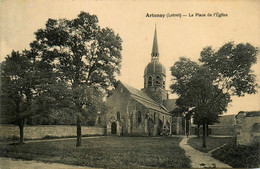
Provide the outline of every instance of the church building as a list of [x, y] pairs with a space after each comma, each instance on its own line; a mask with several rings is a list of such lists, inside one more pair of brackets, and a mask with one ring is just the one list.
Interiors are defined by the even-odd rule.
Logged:
[[[172, 131], [172, 125], [178, 123], [172, 123], [179, 119], [171, 116], [173, 115], [170, 113], [176, 106], [176, 99], [168, 99], [168, 93], [165, 88], [166, 74], [166, 70], [164, 66], [160, 63], [159, 59], [160, 57], [158, 48], [156, 27], [155, 30], [152, 50], [151, 57], [151, 61], [147, 65], [144, 70], [144, 89], [139, 90], [119, 80], [112, 93], [107, 99], [107, 104], [109, 105], [109, 109], [107, 113], [102, 117], [98, 117], [98, 123], [106, 127], [106, 131], [107, 135], [129, 135], [150, 136], [165, 135], [169, 134], [176, 133], [176, 131]], [[179, 131], [181, 127], [175, 125], [174, 129]]]

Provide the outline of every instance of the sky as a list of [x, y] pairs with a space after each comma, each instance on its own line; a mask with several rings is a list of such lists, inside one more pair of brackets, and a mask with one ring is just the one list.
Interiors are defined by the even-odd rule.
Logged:
[[[151, 60], [151, 54], [155, 24], [157, 28], [157, 35], [160, 57], [160, 62], [166, 67], [166, 88], [168, 89], [171, 82], [170, 67], [181, 57], [187, 57], [194, 61], [197, 61], [203, 48], [207, 46], [211, 46], [215, 49], [217, 49], [226, 43], [232, 41], [236, 43], [249, 43], [260, 48], [260, 1], [256, 0], [250, 0], [246, 1], [238, 0], [227, 0], [223, 1], [209, 0], [157, 1], [139, 0], [141, 1], [132, 0], [120, 1], [82, 0], [0, 0], [0, 63], [13, 50], [18, 50], [29, 49], [29, 43], [34, 40], [34, 33], [39, 29], [44, 27], [48, 18], [57, 19], [64, 18], [71, 19], [76, 17], [82, 11], [97, 15], [100, 27], [109, 27], [119, 34], [122, 39], [122, 63], [121, 74], [116, 78], [138, 89], [143, 88], [143, 75], [145, 67]], [[227, 114], [236, 114], [240, 111], [247, 111], [260, 110], [260, 91], [256, 94], [243, 97], [232, 97], [233, 102], [229, 104]], [[258, 63], [252, 67], [257, 77], [258, 83], [260, 83], [260, 58], [258, 54]], [[147, 17], [152, 14], [159, 14], [165, 17]], [[176, 98], [176, 95], [171, 95], [171, 98]]]

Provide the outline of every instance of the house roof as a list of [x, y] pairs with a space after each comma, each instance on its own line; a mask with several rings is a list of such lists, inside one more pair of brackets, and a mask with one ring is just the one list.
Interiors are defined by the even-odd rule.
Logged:
[[245, 117], [253, 117], [260, 116], [260, 111], [247, 111], [249, 112], [240, 111], [236, 116], [236, 117], [242, 115], [240, 114], [244, 114]]
[[246, 117], [253, 117], [260, 116], [260, 111], [248, 111], [250, 112], [246, 112]]
[[133, 99], [134, 99], [138, 102], [146, 107], [154, 110], [159, 111], [165, 114], [169, 114], [167, 109], [162, 105], [159, 104], [152, 99], [145, 93], [125, 83], [121, 82], [124, 87], [128, 90]]

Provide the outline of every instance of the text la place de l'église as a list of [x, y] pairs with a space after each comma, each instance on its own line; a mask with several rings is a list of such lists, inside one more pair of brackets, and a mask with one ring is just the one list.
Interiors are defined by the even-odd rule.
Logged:
[[159, 17], [163, 18], [167, 15], [163, 14], [151, 14], [147, 13], [146, 16], [147, 17]]

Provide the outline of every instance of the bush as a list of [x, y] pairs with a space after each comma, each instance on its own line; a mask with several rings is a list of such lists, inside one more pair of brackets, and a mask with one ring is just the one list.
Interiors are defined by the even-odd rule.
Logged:
[[221, 161], [230, 165], [235, 168], [255, 168], [259, 167], [260, 161], [260, 143], [256, 143], [250, 146], [238, 145], [234, 144], [236, 143], [232, 143], [227, 145], [226, 145], [215, 151], [212, 154], [213, 157]]

